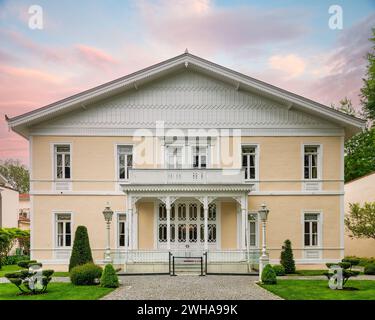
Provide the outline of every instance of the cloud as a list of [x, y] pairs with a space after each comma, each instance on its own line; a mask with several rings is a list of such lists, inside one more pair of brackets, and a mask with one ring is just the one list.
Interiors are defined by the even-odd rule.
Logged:
[[87, 63], [96, 67], [105, 67], [111, 65], [117, 64], [118, 62], [109, 54], [99, 49], [94, 47], [81, 44], [75, 45], [78, 55], [79, 58]]
[[303, 11], [276, 9], [260, 10], [255, 7], [247, 6], [241, 6], [220, 8], [207, 1], [169, 1], [164, 0], [152, 3], [144, 1], [137, 1], [141, 22], [145, 29], [144, 33], [150, 38], [157, 37], [157, 41], [176, 47], [181, 51], [187, 47], [194, 53], [203, 54], [210, 54], [225, 50], [237, 50], [242, 47], [268, 44], [270, 42], [281, 43], [302, 37], [307, 31], [306, 15]]
[[292, 78], [297, 77], [303, 73], [305, 71], [306, 65], [305, 60], [300, 57], [294, 54], [290, 54], [286, 55], [274, 55], [269, 58], [268, 62], [271, 68], [276, 70], [280, 70], [284, 72], [287, 76], [287, 78]]

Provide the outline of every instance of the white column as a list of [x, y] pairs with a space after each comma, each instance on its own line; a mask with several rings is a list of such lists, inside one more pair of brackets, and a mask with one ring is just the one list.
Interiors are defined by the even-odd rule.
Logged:
[[204, 197], [203, 205], [204, 211], [204, 248], [207, 252], [208, 248], [208, 197]]
[[241, 199], [241, 249], [246, 249], [246, 235], [247, 213], [246, 199], [245, 196]]
[[128, 245], [129, 249], [133, 249], [133, 212], [132, 208], [128, 208], [128, 226], [129, 240]]
[[166, 201], [166, 205], [167, 223], [167, 247], [169, 251], [171, 249], [170, 240], [171, 235], [170, 224], [170, 217], [171, 207], [170, 198], [171, 197], [167, 196]]
[[136, 205], [134, 205], [133, 212], [133, 220], [132, 218], [133, 226], [133, 247], [134, 249], [138, 249], [138, 209]]

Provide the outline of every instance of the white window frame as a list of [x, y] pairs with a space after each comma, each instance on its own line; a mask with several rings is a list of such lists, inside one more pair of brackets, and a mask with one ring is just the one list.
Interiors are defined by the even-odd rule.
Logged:
[[[249, 211], [248, 214], [248, 224], [249, 232], [248, 231], [249, 240], [248, 238], [250, 248], [258, 248], [259, 244], [259, 221], [258, 212], [254, 211]], [[255, 245], [251, 245], [250, 240], [250, 222], [255, 224]], [[252, 219], [251, 221], [250, 216], [254, 216], [255, 218], [253, 221]]]
[[[322, 248], [323, 240], [323, 211], [321, 210], [303, 210], [301, 214], [302, 234], [302, 247], [308, 249], [320, 249]], [[308, 214], [315, 214], [318, 216], [317, 221], [317, 229], [318, 233], [317, 240], [318, 241], [317, 245], [305, 245], [305, 215]]]
[[[116, 212], [116, 232], [115, 237], [116, 235], [116, 241], [115, 241], [117, 248], [121, 249], [129, 247], [127, 245], [127, 242], [129, 238], [127, 234], [126, 233], [128, 232], [127, 228], [128, 218], [126, 212]], [[124, 223], [124, 246], [121, 246], [120, 243], [120, 222], [123, 223]], [[124, 215], [125, 216], [125, 220], [120, 220], [120, 215]]]
[[[244, 181], [246, 182], [259, 181], [259, 144], [249, 143], [241, 143], [241, 149], [240, 147], [241, 152], [241, 156], [240, 160], [241, 165], [241, 169], [243, 169], [242, 164], [243, 153], [242, 150], [243, 147], [250, 147], [255, 149], [254, 157], [255, 171], [255, 178], [252, 179], [250, 178], [245, 179], [245, 177], [244, 177]], [[248, 172], [248, 176], [249, 178], [249, 173], [251, 172]], [[248, 168], [244, 169], [247, 170], [248, 170]]]
[[[52, 168], [53, 173], [54, 181], [70, 181], [72, 180], [73, 172], [73, 160], [72, 143], [58, 142], [59, 143], [54, 143], [52, 144], [53, 164], [53, 170]], [[70, 178], [65, 178], [65, 170], [63, 170], [63, 178], [58, 178], [57, 175], [57, 147], [59, 146], [69, 146], [69, 153], [66, 152], [62, 153], [64, 155], [63, 160], [63, 168], [65, 168], [65, 154], [69, 154], [70, 158]]]
[[[192, 148], [192, 164], [191, 164], [193, 169], [206, 169], [209, 167], [208, 160], [208, 152], [209, 146], [208, 144], [206, 145], [193, 145]], [[194, 160], [197, 155], [198, 157], [198, 166], [196, 167], [194, 167]], [[202, 167], [202, 157], [204, 156], [206, 160], [205, 163], [205, 167]], [[198, 151], [196, 150], [198, 147]]]
[[[72, 212], [68, 210], [67, 211], [63, 210], [65, 211], [54, 211], [53, 213], [53, 217], [52, 221], [53, 225], [53, 239], [54, 247], [57, 249], [70, 249], [73, 247], [74, 237], [74, 229], [73, 212]], [[62, 215], [63, 214], [69, 214], [70, 216], [71, 239], [71, 245], [66, 247], [65, 242], [66, 240], [64, 236], [64, 246], [59, 246], [58, 241], [58, 224], [59, 220], [58, 219], [58, 215]]]
[[[307, 181], [318, 181], [322, 179], [322, 174], [323, 160], [322, 162], [323, 156], [322, 158], [323, 153], [323, 149], [322, 144], [316, 143], [303, 143], [302, 146], [302, 180]], [[316, 147], [317, 149], [317, 178], [311, 178], [311, 169], [309, 165], [309, 169], [310, 173], [310, 178], [305, 178], [305, 174], [304, 176], [305, 170], [305, 160], [305, 148], [307, 147]]]
[[[134, 162], [135, 158], [134, 153], [134, 144], [130, 143], [117, 143], [116, 145], [115, 143], [115, 148], [116, 176], [116, 180], [119, 181], [127, 181], [129, 180], [128, 171], [127, 158], [126, 156], [125, 166], [125, 178], [120, 178], [120, 163], [119, 158], [120, 154], [128, 155], [131, 154], [132, 156], [132, 166], [129, 168], [134, 168]], [[120, 147], [130, 147], [132, 148], [132, 152], [130, 153], [120, 153], [119, 150]]]

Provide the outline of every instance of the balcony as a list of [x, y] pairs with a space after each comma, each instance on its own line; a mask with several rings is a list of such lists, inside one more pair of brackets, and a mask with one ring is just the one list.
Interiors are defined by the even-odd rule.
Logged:
[[143, 184], [148, 185], [153, 184], [157, 185], [164, 184], [222, 184], [226, 185], [231, 184], [241, 184], [245, 183], [244, 172], [242, 169], [134, 169], [129, 170], [129, 184]]

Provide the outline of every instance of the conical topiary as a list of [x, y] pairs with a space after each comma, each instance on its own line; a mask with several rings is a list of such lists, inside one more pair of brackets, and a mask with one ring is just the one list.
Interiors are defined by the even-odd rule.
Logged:
[[277, 283], [277, 279], [276, 274], [274, 270], [270, 264], [267, 264], [264, 268], [261, 275], [261, 280], [263, 284], [275, 284]]
[[114, 268], [111, 264], [107, 264], [105, 267], [100, 280], [100, 285], [103, 287], [112, 288], [116, 288], [119, 286], [119, 282], [118, 277]]
[[81, 265], [88, 263], [93, 262], [87, 229], [85, 226], [78, 226], [76, 230], [75, 235], [72, 252], [70, 259], [69, 267], [69, 271], [76, 266]]
[[292, 250], [291, 241], [289, 240], [285, 240], [284, 245], [282, 248], [282, 250], [280, 260], [281, 265], [284, 267], [285, 271], [286, 274], [290, 274], [295, 273], [295, 263]]

